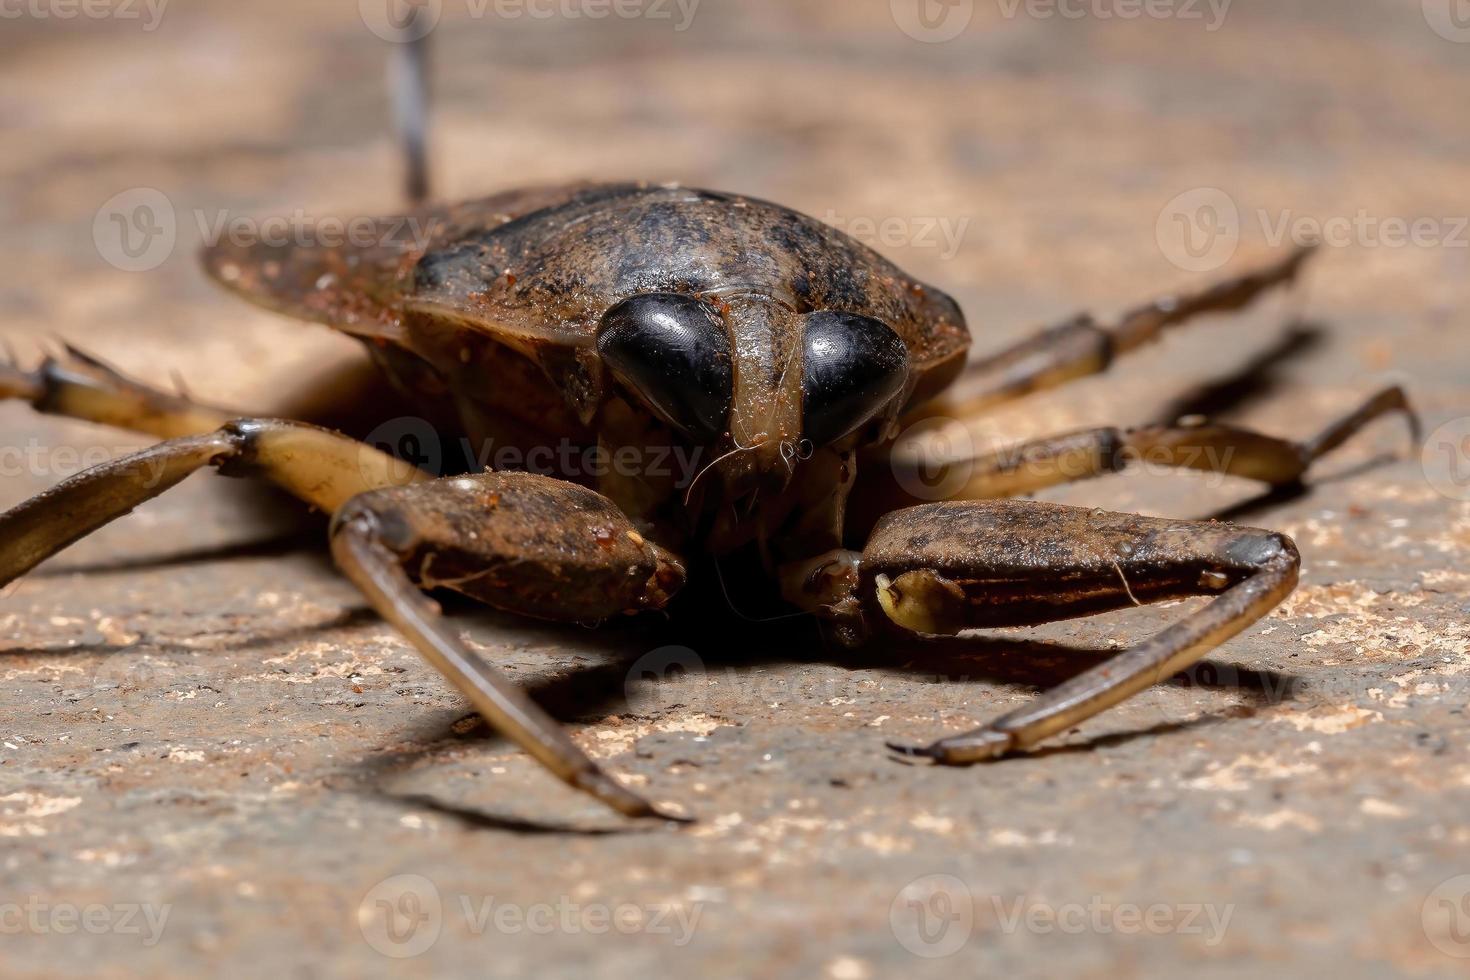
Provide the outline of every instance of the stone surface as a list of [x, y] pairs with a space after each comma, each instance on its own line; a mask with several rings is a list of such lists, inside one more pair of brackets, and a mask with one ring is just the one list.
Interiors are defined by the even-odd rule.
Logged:
[[[1387, 423], [1318, 467], [1306, 496], [1259, 502], [1253, 486], [1195, 476], [1136, 473], [1048, 493], [1049, 500], [1182, 517], [1227, 515], [1294, 534], [1307, 561], [1302, 586], [1287, 605], [1190, 672], [1022, 758], [964, 771], [899, 764], [883, 754], [884, 738], [922, 739], [990, 717], [1179, 615], [1179, 605], [951, 643], [839, 656], [798, 626], [713, 634], [699, 623], [559, 630], [456, 608], [476, 648], [545, 698], [582, 744], [657, 798], [682, 802], [702, 818], [692, 828], [630, 827], [569, 792], [470, 720], [464, 703], [332, 573], [314, 524], [260, 489], [201, 476], [57, 558], [0, 597], [0, 971], [7, 976], [248, 976], [700, 974], [872, 977], [887, 975], [1462, 975], [1470, 952], [1470, 785], [1465, 708], [1470, 672], [1470, 504], [1437, 491]], [[1299, 221], [1348, 221], [1296, 296], [1183, 331], [1099, 378], [992, 414], [975, 436], [1007, 440], [1084, 424], [1145, 422], [1209, 408], [1273, 431], [1306, 435], [1387, 378], [1408, 383], [1431, 428], [1467, 415], [1467, 44], [1455, 43], [1449, 1], [1269, 2], [1148, 6], [1176, 16], [1108, 17], [1132, 4], [943, 6], [965, 30], [937, 44], [904, 2], [703, 2], [684, 31], [678, 4], [601, 20], [447, 0], [435, 41], [440, 186], [451, 196], [581, 175], [676, 179], [771, 197], [845, 226], [961, 299], [985, 349], [1085, 307], [1105, 311], [1209, 278], [1179, 246], [1176, 212], [1208, 221], [1222, 191], [1239, 214], [1239, 263], [1266, 255]], [[176, 371], [208, 400], [273, 412], [302, 401], [325, 371], [359, 363], [350, 341], [240, 306], [204, 282], [191, 253], [221, 218], [289, 213], [346, 217], [393, 207], [397, 183], [381, 77], [385, 49], [349, 3], [237, 4], [216, 0], [103, 19], [60, 17], [64, 3], [44, 4], [0, 33], [2, 332], [27, 356], [59, 334], [161, 385]], [[140, 439], [35, 415], [15, 403], [0, 408], [6, 506]], [[94, 241], [94, 220], [116, 194], [162, 192], [174, 210], [177, 244], [150, 272], [122, 271]], [[667, 644], [694, 669], [665, 683], [627, 683]], [[1394, 244], [1417, 218], [1420, 241]]]

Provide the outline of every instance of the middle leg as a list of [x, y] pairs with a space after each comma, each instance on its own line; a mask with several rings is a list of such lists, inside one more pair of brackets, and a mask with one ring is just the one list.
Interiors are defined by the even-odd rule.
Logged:
[[938, 498], [961, 500], [993, 499], [1030, 494], [1049, 487], [1121, 471], [1137, 463], [1226, 474], [1260, 481], [1273, 487], [1299, 485], [1313, 463], [1379, 418], [1399, 412], [1408, 418], [1414, 444], [1420, 440], [1420, 424], [1403, 390], [1396, 386], [1382, 390], [1308, 440], [1294, 441], [1230, 425], [1204, 422], [1127, 429], [1104, 427], [1034, 440], [991, 453], [948, 459], [926, 459], [932, 447], [922, 442], [893, 451], [888, 473], [876, 472], [856, 490], [856, 510], [874, 517], [898, 508]]

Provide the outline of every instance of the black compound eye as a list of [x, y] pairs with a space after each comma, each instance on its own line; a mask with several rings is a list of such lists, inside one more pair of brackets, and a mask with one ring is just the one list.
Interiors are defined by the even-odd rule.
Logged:
[[805, 436], [818, 446], [827, 445], [853, 432], [880, 412], [902, 390], [908, 375], [908, 352], [901, 338], [885, 323], [860, 315], [825, 311], [808, 315], [804, 344], [803, 392]]
[[725, 430], [733, 389], [730, 341], [722, 322], [706, 305], [691, 297], [669, 293], [639, 295], [620, 302], [605, 313], [596, 341], [598, 353], [621, 383], [635, 394], [661, 420], [695, 438], [710, 442]]

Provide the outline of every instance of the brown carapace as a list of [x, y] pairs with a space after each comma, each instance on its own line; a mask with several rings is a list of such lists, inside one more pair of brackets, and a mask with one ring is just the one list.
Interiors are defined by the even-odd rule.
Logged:
[[1064, 482], [1115, 471], [1138, 457], [1294, 486], [1315, 460], [1373, 419], [1398, 410], [1413, 418], [1402, 392], [1389, 388], [1323, 433], [1300, 443], [1227, 426], [1097, 428], [974, 458], [933, 458], [933, 445], [897, 436], [917, 420], [961, 425], [986, 407], [1107, 369], [1119, 357], [1197, 315], [1237, 310], [1265, 291], [1292, 282], [1310, 251], [1295, 251], [1267, 269], [1145, 305], [1110, 323], [1082, 317], [1008, 350], [969, 361], [970, 334], [956, 303], [848, 236], [802, 214], [752, 198], [668, 185], [578, 185], [518, 191], [374, 222], [371, 242], [214, 246], [204, 256], [209, 274], [248, 300], [361, 338], [392, 383], [430, 418], [481, 445], [513, 448], [523, 461], [543, 450], [568, 447], [617, 465], [558, 471], [565, 452], [541, 452], [547, 472], [466, 470], [444, 477], [402, 463], [381, 449], [293, 420], [241, 418], [145, 387], [76, 352], [36, 370], [0, 369], [0, 394], [28, 400], [39, 410], [150, 433], [167, 441], [69, 479], [0, 517], [0, 582], [8, 580], [199, 469], [266, 478], [331, 515], [330, 546], [341, 571], [483, 714], [486, 720], [571, 784], [626, 814], [672, 816], [605, 775], [546, 713], [468, 650], [420, 588], [446, 587], [516, 614], [577, 623], [664, 609], [691, 576], [739, 553], [769, 573], [735, 585], [779, 592], [784, 604], [823, 620], [841, 643], [860, 644], [885, 634], [954, 634], [975, 628], [1050, 621], [1190, 595], [1211, 600], [1148, 640], [970, 734], [902, 750], [944, 763], [971, 763], [1034, 745], [1187, 666], [1267, 613], [1294, 588], [1299, 554], [1290, 539], [1270, 531], [1089, 511], [1012, 498]]

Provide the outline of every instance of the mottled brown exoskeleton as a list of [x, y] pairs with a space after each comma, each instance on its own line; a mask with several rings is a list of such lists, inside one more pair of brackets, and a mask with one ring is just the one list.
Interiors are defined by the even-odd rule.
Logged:
[[[1009, 498], [1050, 485], [1113, 471], [1135, 455], [1287, 485], [1369, 420], [1408, 407], [1399, 389], [1385, 390], [1316, 438], [1300, 444], [1217, 424], [1078, 432], [983, 458], [934, 460], [892, 450], [904, 424], [937, 413], [961, 420], [986, 406], [1107, 369], [1113, 360], [1194, 315], [1230, 310], [1295, 277], [1308, 252], [1202, 291], [1148, 304], [1107, 325], [1079, 317], [1005, 352], [966, 364], [971, 338], [957, 304], [847, 236], [805, 215], [752, 198], [673, 186], [613, 184], [523, 190], [385, 221], [371, 247], [220, 245], [204, 255], [209, 273], [250, 301], [360, 337], [391, 380], [430, 416], [450, 419], [473, 441], [530, 448], [561, 444], [648, 453], [675, 447], [700, 462], [695, 480], [623, 467], [577, 481], [524, 472], [478, 472], [438, 479], [344, 436], [295, 421], [238, 418], [140, 385], [81, 355], [0, 373], [0, 394], [27, 399], [40, 410], [140, 430], [168, 441], [85, 472], [0, 516], [0, 581], [6, 581], [201, 468], [268, 479], [332, 515], [330, 546], [342, 571], [499, 729], [562, 778], [628, 815], [667, 815], [601, 772], [538, 706], [467, 649], [418, 589], [444, 586], [512, 613], [577, 623], [666, 608], [687, 577], [730, 555], [756, 555], [768, 578], [739, 584], [778, 591], [789, 605], [824, 619], [850, 645], [889, 631], [952, 635], [968, 628], [1033, 624], [1183, 596], [1215, 597], [1168, 629], [976, 731], [905, 752], [947, 763], [971, 763], [1032, 745], [1175, 673], [1264, 615], [1294, 588], [1300, 559], [1291, 540], [1267, 530], [1153, 519]], [[949, 499], [924, 501], [940, 485]]]

